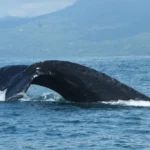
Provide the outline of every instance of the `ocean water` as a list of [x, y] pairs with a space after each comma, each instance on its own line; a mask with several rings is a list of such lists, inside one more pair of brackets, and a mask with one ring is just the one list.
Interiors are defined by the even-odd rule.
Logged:
[[[141, 101], [137, 102], [133, 100], [128, 101], [118, 100], [118, 102], [85, 104], [79, 103], [70, 103], [63, 100], [63, 98], [53, 91], [40, 87], [32, 86], [28, 91], [26, 97], [14, 102], [4, 102], [4, 92], [0, 92], [0, 150], [67, 150], [79, 150], [77, 149], [87, 150], [150, 150], [150, 102]], [[150, 96], [150, 57], [105, 57], [103, 58], [86, 58], [70, 59], [70, 61], [76, 62], [94, 68], [107, 74], [117, 79], [143, 93]], [[30, 64], [41, 59], [26, 60], [28, 59], [16, 59], [0, 58], [0, 67], [11, 64]]]

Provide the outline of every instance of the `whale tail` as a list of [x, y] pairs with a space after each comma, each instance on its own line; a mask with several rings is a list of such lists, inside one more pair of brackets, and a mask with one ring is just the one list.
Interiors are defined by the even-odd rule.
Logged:
[[74, 63], [66, 61], [57, 61], [53, 60], [49, 61], [39, 62], [29, 66], [23, 65], [10, 66], [4, 67], [0, 69], [0, 91], [7, 89], [5, 99], [10, 101], [11, 99], [23, 97], [23, 93], [27, 91], [31, 84], [40, 85], [51, 89], [55, 91], [61, 95], [61, 96], [70, 101], [79, 102], [88, 102], [107, 101], [116, 100], [120, 99], [125, 100], [135, 99], [150, 100], [150, 98], [144, 95], [130, 87], [120, 82], [115, 79], [110, 77], [103, 73], [97, 71], [93, 69]]

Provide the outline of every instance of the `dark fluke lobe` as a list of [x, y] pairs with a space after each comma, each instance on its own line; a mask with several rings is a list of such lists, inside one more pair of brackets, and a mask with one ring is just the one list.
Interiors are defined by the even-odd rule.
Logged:
[[7, 89], [6, 94], [6, 100], [10, 100], [15, 98], [19, 98], [23, 97], [23, 93], [27, 91], [31, 84], [43, 86], [51, 89], [55, 91], [61, 95], [67, 100], [77, 102], [87, 102], [108, 101], [117, 100], [119, 99], [124, 100], [128, 100], [132, 99], [137, 100], [150, 100], [150, 98], [144, 95], [130, 87], [103, 73], [79, 64], [74, 63], [66, 61], [60, 61], [53, 60], [49, 61], [38, 62], [29, 66], [25, 65], [5, 66], [7, 67], [0, 68], [0, 90], [3, 91]]

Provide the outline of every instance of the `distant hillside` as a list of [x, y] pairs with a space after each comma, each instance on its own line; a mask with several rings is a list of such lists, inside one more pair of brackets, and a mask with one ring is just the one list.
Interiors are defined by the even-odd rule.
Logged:
[[[19, 23], [14, 26], [9, 26], [9, 28], [2, 28], [0, 24], [0, 46], [1, 56], [4, 56], [9, 53], [11, 55], [20, 56], [20, 55], [33, 57], [33, 56], [38, 57], [50, 56], [51, 57], [56, 56], [60, 57], [79, 56], [97, 56], [120, 55], [150, 55], [150, 11], [149, 7], [150, 5], [150, 1], [146, 0], [78, 0], [75, 4], [63, 10], [50, 14], [38, 17], [25, 21], [26, 19], [19, 20], [20, 24]], [[12, 25], [13, 21], [8, 23]], [[31, 52], [32, 56], [30, 56]]]
[[1, 18], [0, 21], [0, 28], [11, 28], [19, 26], [27, 23], [32, 20], [34, 19], [32, 18], [27, 18], [13, 17], [3, 17], [5, 18]]

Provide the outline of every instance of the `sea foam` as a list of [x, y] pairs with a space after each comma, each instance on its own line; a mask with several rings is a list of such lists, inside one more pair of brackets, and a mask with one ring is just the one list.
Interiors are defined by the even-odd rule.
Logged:
[[140, 100], [136, 101], [138, 100], [131, 100], [133, 99], [126, 101], [128, 100], [120, 100], [116, 101], [104, 102], [105, 101], [101, 102], [105, 104], [115, 105], [128, 106], [141, 107], [150, 107], [150, 102], [148, 101]]

